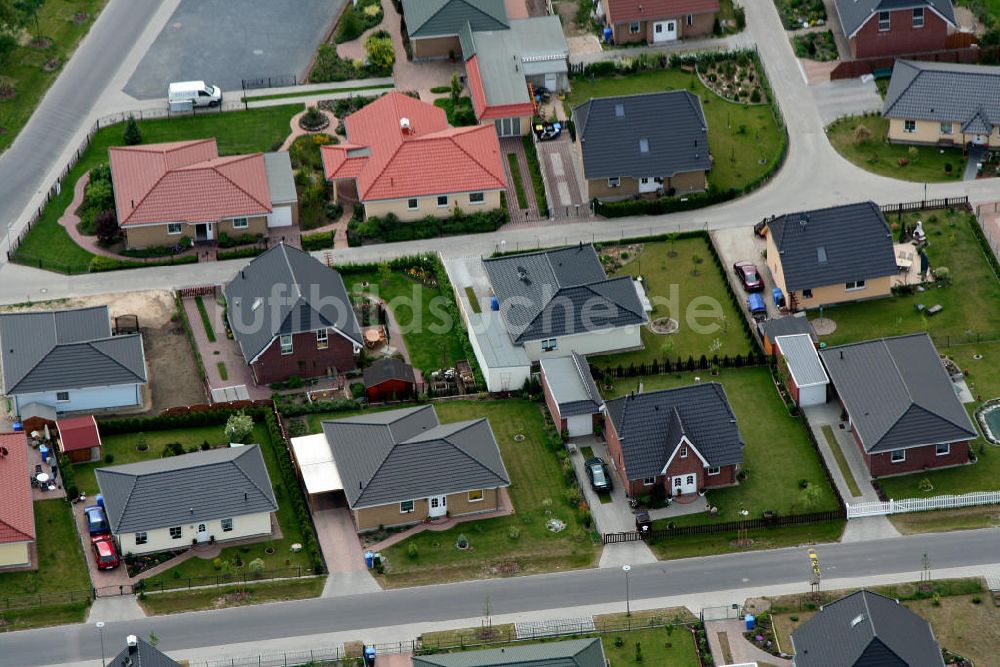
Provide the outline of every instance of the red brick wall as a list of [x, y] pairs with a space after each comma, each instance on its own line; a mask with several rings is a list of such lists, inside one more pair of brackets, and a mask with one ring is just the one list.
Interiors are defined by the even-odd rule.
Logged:
[[628, 474], [623, 462], [620, 440], [610, 417], [605, 412], [604, 417], [604, 436], [609, 454], [615, 465], [625, 486], [627, 494], [631, 497], [636, 496], [637, 489], [639, 494], [643, 493], [643, 486], [641, 480], [633, 484], [628, 481]]
[[328, 349], [317, 349], [315, 332], [309, 332], [293, 335], [293, 353], [288, 355], [282, 355], [280, 351], [280, 341], [276, 338], [252, 366], [256, 382], [263, 385], [286, 380], [291, 376], [312, 377], [326, 375], [328, 367], [340, 372], [352, 370], [356, 367], [352, 343], [331, 329], [328, 335]]
[[706, 475], [704, 479], [704, 484], [705, 488], [709, 488], [731, 486], [737, 484], [737, 479], [738, 465], [721, 466], [719, 475]]
[[543, 390], [544, 398], [552, 419], [559, 431], [561, 433], [567, 429], [567, 425], [566, 420], [561, 418], [556, 402], [549, 389], [545, 376], [544, 371], [540, 372], [542, 386]]
[[391, 379], [370, 387], [366, 388], [366, 396], [370, 402], [378, 402], [394, 400], [400, 400], [411, 397], [414, 392], [414, 387], [413, 383], [398, 379]]
[[851, 52], [854, 58], [862, 58], [942, 50], [946, 48], [948, 24], [928, 8], [924, 12], [924, 26], [920, 28], [912, 28], [912, 9], [900, 10], [891, 12], [889, 31], [883, 32], [878, 31], [878, 16], [874, 14], [850, 41]]
[[663, 483], [667, 489], [668, 495], [672, 495], [672, 478], [676, 476], [694, 474], [696, 477], [696, 489], [700, 489], [704, 487], [705, 470], [701, 460], [695, 452], [693, 448], [689, 447], [687, 457], [681, 458], [679, 451], [675, 453], [663, 479], [658, 481]]
[[891, 453], [870, 454], [868, 459], [869, 469], [874, 477], [881, 477], [916, 472], [926, 469], [949, 467], [961, 465], [969, 461], [968, 454], [969, 448], [967, 442], [951, 443], [949, 455], [936, 456], [934, 445], [906, 449], [906, 460], [899, 463], [891, 463]]

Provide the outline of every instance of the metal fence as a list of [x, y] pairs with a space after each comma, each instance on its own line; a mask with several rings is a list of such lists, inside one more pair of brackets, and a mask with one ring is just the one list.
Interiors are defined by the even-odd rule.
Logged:
[[945, 509], [951, 509], [992, 504], [1000, 504], [1000, 491], [989, 491], [985, 492], [975, 492], [959, 495], [944, 495], [927, 498], [917, 498], [859, 503], [847, 506], [847, 515], [848, 519], [872, 516], [882, 516], [900, 513]]
[[0, 598], [0, 612], [10, 610], [22, 609], [78, 603], [87, 603], [92, 599], [93, 591], [80, 590], [78, 591], [64, 591], [35, 594], [31, 595], [4, 597]]
[[654, 540], [685, 536], [724, 533], [736, 533], [742, 530], [754, 530], [787, 526], [830, 522], [846, 518], [846, 513], [844, 509], [799, 514], [779, 515], [768, 513], [764, 517], [744, 520], [670, 527], [650, 530], [640, 533], [634, 531], [619, 533], [607, 533], [602, 535], [603, 544], [637, 541], [644, 539]]
[[297, 75], [291, 74], [274, 76], [265, 76], [248, 79], [242, 79], [241, 86], [243, 90], [249, 90], [267, 88], [271, 88], [286, 87], [298, 85]]

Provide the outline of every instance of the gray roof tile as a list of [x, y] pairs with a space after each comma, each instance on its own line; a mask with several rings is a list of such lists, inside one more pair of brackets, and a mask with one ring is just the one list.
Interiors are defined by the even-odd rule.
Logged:
[[108, 667], [180, 667], [180, 663], [175, 661], [141, 638], [137, 638], [137, 646], [133, 648], [127, 647], [121, 652], [109, 660]]
[[466, 22], [470, 22], [473, 30], [495, 30], [507, 28], [509, 24], [504, 0], [402, 0], [403, 12], [410, 38], [420, 38], [458, 34]]
[[[787, 290], [794, 291], [894, 275], [898, 272], [891, 232], [878, 206], [871, 201], [783, 215], [768, 222], [768, 228], [779, 253]], [[821, 258], [820, 248], [825, 249], [825, 260]]]
[[680, 440], [680, 435], [686, 435], [692, 444], [711, 466], [722, 466], [742, 463], [744, 443], [724, 389], [720, 383], [711, 382], [626, 396], [606, 402], [606, 409], [621, 443], [625, 467], [630, 481], [659, 476]]
[[597, 413], [604, 402], [593, 379], [588, 362], [585, 357], [574, 352], [567, 356], [542, 358], [540, 362], [548, 388], [557, 404], [562, 417]]
[[[576, 107], [573, 112], [583, 154], [585, 178], [589, 180], [613, 177], [670, 177], [678, 173], [710, 170], [713, 162], [708, 149], [707, 124], [700, 99], [688, 91], [680, 90], [617, 97], [595, 98]], [[640, 146], [644, 140], [648, 148], [645, 152]]]
[[363, 371], [363, 380], [366, 388], [376, 385], [389, 380], [402, 380], [406, 382], [415, 383], [415, 376], [412, 366], [401, 360], [393, 357], [387, 357], [376, 361]]
[[953, 27], [957, 25], [951, 0], [835, 0], [836, 9], [845, 35], [849, 38], [854, 37], [857, 31], [861, 29], [870, 18], [881, 11], [891, 11], [922, 8], [936, 13]]
[[978, 432], [958, 398], [949, 377], [929, 336], [925, 332], [828, 348], [819, 353], [838, 394], [844, 403], [866, 451], [881, 452], [918, 446], [968, 440], [977, 437]]
[[99, 469], [94, 472], [104, 500], [112, 532], [116, 534], [157, 529], [188, 523], [221, 519], [277, 510], [277, 505], [259, 445], [249, 445], [242, 447], [227, 447]]
[[772, 341], [779, 336], [805, 333], [809, 335], [814, 343], [819, 343], [819, 338], [808, 318], [804, 313], [801, 316], [791, 315], [770, 319], [760, 323], [757, 328]]
[[795, 334], [776, 337], [776, 341], [783, 357], [786, 361], [794, 381], [798, 387], [829, 383], [829, 379], [823, 365], [820, 360], [813, 341], [808, 334]]
[[883, 115], [889, 118], [960, 123], [964, 133], [990, 134], [993, 126], [1000, 124], [1000, 67], [896, 60], [885, 99]]
[[544, 643], [512, 645], [499, 649], [477, 650], [446, 654], [415, 656], [411, 659], [414, 667], [605, 667], [605, 657], [600, 638], [587, 638]]

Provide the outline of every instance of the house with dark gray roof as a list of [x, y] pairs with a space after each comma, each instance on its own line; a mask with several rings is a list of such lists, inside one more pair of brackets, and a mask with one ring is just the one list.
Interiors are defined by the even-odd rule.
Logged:
[[240, 539], [271, 534], [271, 516], [278, 507], [259, 444], [249, 444], [219, 448], [110, 467], [99, 468], [95, 471], [111, 530], [123, 553], [138, 554], [185, 548], [194, 543]]
[[373, 413], [323, 422], [323, 434], [292, 439], [293, 455], [302, 472], [310, 496], [342, 493], [360, 531], [417, 523], [429, 519], [497, 511], [506, 507], [503, 490], [511, 483], [489, 422], [486, 418], [441, 424], [432, 405], [423, 406]]
[[878, 298], [890, 295], [894, 277], [898, 274], [895, 249], [891, 231], [878, 205], [870, 201], [815, 210], [790, 213], [771, 219], [767, 224], [766, 261], [776, 286], [782, 290], [791, 310], [808, 309], [838, 303]]
[[130, 635], [125, 639], [126, 647], [107, 662], [107, 667], [181, 667], [181, 663], [175, 661], [146, 641], [134, 635]]
[[837, 16], [848, 42], [851, 56], [856, 59], [903, 55], [943, 50], [947, 48], [947, 36], [958, 28], [952, 0], [834, 0]]
[[895, 600], [866, 590], [860, 590], [824, 606], [812, 617], [791, 633], [793, 667], [945, 667], [942, 653], [930, 623]]
[[413, 667], [606, 667], [606, 660], [600, 638], [585, 638], [534, 644], [517, 644], [495, 649], [462, 651], [457, 653], [415, 656], [411, 659]]
[[1000, 146], [1000, 135], [996, 130], [1000, 123], [1000, 67], [992, 66], [896, 60], [883, 107], [883, 116], [889, 120], [888, 140], [897, 143], [956, 146], [971, 144], [995, 147]]
[[4, 395], [12, 399], [14, 414], [29, 405], [45, 406], [61, 413], [141, 406], [147, 377], [142, 334], [113, 335], [108, 306], [96, 306], [69, 310], [0, 313], [0, 375]]
[[403, 13], [412, 49], [414, 59], [444, 58], [461, 53], [459, 34], [468, 24], [473, 31], [504, 30], [510, 25], [504, 0], [402, 0]]
[[925, 469], [955, 466], [969, 463], [969, 442], [979, 435], [964, 407], [933, 343], [926, 332], [826, 348], [819, 353], [847, 417], [847, 423], [873, 478], [906, 473]]
[[561, 433], [567, 433], [570, 437], [591, 435], [601, 418], [604, 401], [593, 379], [589, 364], [584, 356], [571, 352], [568, 356], [544, 358], [540, 360], [542, 389], [547, 407], [554, 422]]
[[700, 98], [685, 90], [677, 90], [615, 97], [594, 98], [574, 108], [573, 114], [588, 190], [588, 199], [617, 200], [644, 194], [664, 193], [671, 195], [706, 190], [707, 174], [712, 165], [707, 136], [708, 128]]
[[261, 385], [283, 381], [294, 375], [301, 378], [334, 375], [356, 368], [355, 355], [364, 347], [361, 331], [341, 275], [298, 248], [279, 243], [249, 262], [224, 289], [229, 327], [256, 382]]
[[607, 402], [605, 408], [604, 433], [610, 455], [622, 478], [627, 480], [626, 489], [630, 497], [662, 493], [673, 497], [691, 495], [707, 488], [714, 488], [736, 484], [738, 471], [743, 461], [744, 442], [723, 386], [714, 381], [675, 388], [627, 395]]

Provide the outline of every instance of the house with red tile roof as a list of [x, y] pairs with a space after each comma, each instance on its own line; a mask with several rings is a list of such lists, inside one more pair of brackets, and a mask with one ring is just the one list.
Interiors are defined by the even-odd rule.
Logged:
[[117, 218], [129, 248], [177, 245], [183, 236], [195, 241], [214, 241], [224, 233], [234, 238], [244, 234], [266, 235], [271, 227], [291, 226], [297, 222], [298, 210], [290, 161], [287, 153], [260, 153], [219, 157], [215, 138], [145, 145], [112, 147], [109, 152]]
[[17, 568], [31, 565], [35, 539], [35, 526], [29, 468], [27, 458], [27, 436], [22, 432], [0, 434], [0, 568]]
[[344, 143], [321, 147], [326, 178], [334, 183], [334, 199], [362, 203], [366, 217], [394, 214], [401, 220], [417, 220], [428, 216], [448, 217], [456, 207], [466, 212], [500, 208], [500, 194], [506, 187], [498, 139], [492, 126], [450, 127], [443, 109], [397, 92], [391, 92], [345, 118], [346, 139]]
[[99, 460], [102, 444], [96, 418], [92, 415], [59, 419], [56, 421], [59, 438], [59, 448], [74, 464]]
[[611, 28], [613, 40], [617, 44], [640, 42], [651, 44], [665, 43], [687, 38], [701, 37], [712, 34], [716, 17], [720, 9], [719, 0], [603, 0], [605, 25]]

